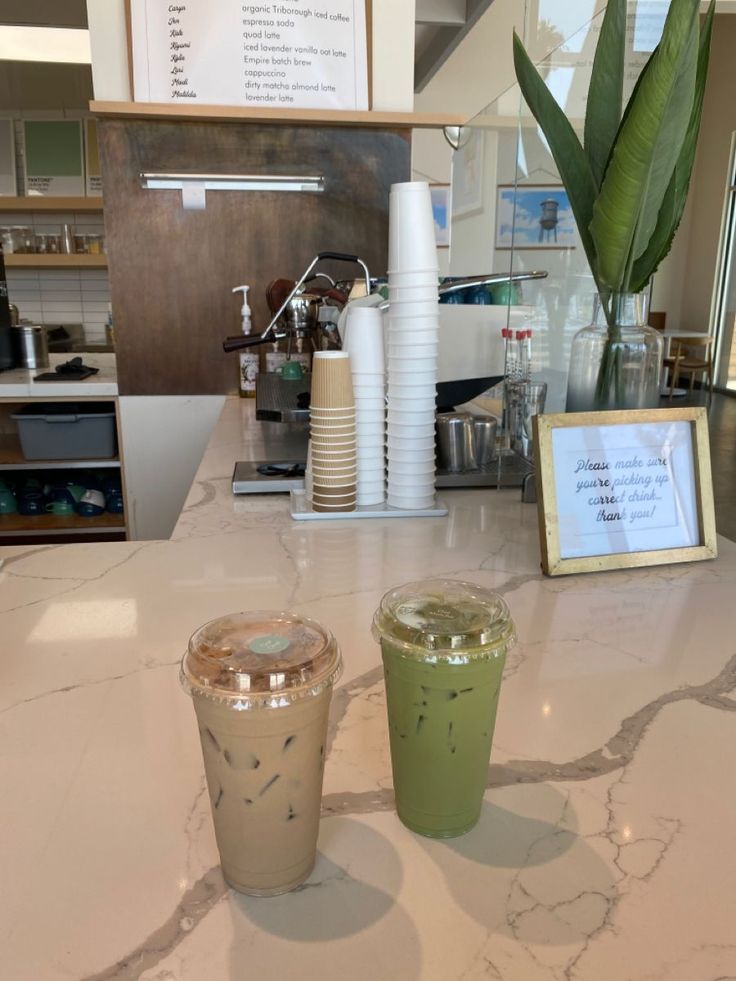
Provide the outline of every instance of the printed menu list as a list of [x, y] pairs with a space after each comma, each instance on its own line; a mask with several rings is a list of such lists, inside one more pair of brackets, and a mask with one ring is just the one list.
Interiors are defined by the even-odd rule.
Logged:
[[288, 108], [368, 109], [365, 0], [269, 0], [247, 4], [239, 0], [221, 0], [215, 6], [208, 0], [180, 0], [172, 3], [153, 0], [131, 0], [135, 100], [172, 103], [187, 102], [227, 105], [255, 105]]

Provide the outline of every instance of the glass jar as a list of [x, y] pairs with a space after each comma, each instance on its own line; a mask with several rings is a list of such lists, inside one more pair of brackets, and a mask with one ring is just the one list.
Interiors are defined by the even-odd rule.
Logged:
[[603, 410], [657, 408], [660, 400], [660, 384], [663, 349], [663, 337], [647, 324], [649, 294], [613, 293], [597, 295], [595, 302], [593, 323], [577, 332], [573, 338], [568, 379], [566, 411], [573, 412]]

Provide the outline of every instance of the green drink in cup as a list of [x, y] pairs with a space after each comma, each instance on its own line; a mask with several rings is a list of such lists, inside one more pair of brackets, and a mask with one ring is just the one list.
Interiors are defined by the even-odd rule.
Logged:
[[384, 667], [391, 756], [397, 811], [402, 822], [413, 831], [432, 837], [455, 837], [468, 831], [478, 822], [486, 783], [497, 706], [506, 654], [516, 641], [515, 628], [503, 598], [473, 583], [447, 580], [431, 580], [406, 584], [385, 594], [373, 621], [373, 635], [381, 644]]

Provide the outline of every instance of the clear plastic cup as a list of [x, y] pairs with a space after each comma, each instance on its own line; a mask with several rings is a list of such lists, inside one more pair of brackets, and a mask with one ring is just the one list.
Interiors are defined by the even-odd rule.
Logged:
[[516, 641], [516, 631], [507, 606], [501, 597], [473, 583], [445, 580], [409, 583], [385, 594], [373, 620], [373, 636], [382, 645], [393, 778], [398, 816], [411, 830], [433, 837], [452, 837], [465, 833], [477, 823], [488, 779], [488, 767], [505, 657]]
[[332, 690], [341, 670], [342, 659], [333, 635], [316, 621], [289, 612], [244, 612], [221, 617], [202, 626], [191, 638], [181, 666], [180, 679], [185, 690], [191, 695], [198, 723], [216, 837], [224, 878], [235, 890], [258, 896], [269, 896], [292, 890], [307, 878], [314, 864], [319, 823], [328, 713]]

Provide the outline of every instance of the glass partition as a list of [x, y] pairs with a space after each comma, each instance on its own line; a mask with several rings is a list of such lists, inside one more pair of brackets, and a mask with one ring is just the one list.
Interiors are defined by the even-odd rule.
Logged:
[[[577, 330], [591, 321], [595, 287], [565, 191], [544, 137], [515, 85], [495, 99], [461, 131], [460, 144], [453, 157], [450, 274], [460, 276], [489, 270], [511, 274], [547, 273], [545, 277], [524, 280], [493, 294], [494, 306], [485, 311], [485, 329], [497, 336], [496, 357], [504, 349], [500, 336], [502, 328], [532, 330], [532, 377], [548, 384], [546, 411], [564, 411], [571, 339]], [[588, 85], [605, 4], [596, 0], [526, 0], [523, 43], [555, 97], [576, 130], [582, 134]], [[629, 4], [627, 66], [624, 98], [628, 97], [645, 62], [659, 39], [669, 3], [662, 0], [641, 0]], [[496, 296], [503, 305], [503, 311], [494, 309]], [[485, 351], [490, 343], [483, 339], [479, 349]], [[511, 29], [505, 43], [512, 44]]]

